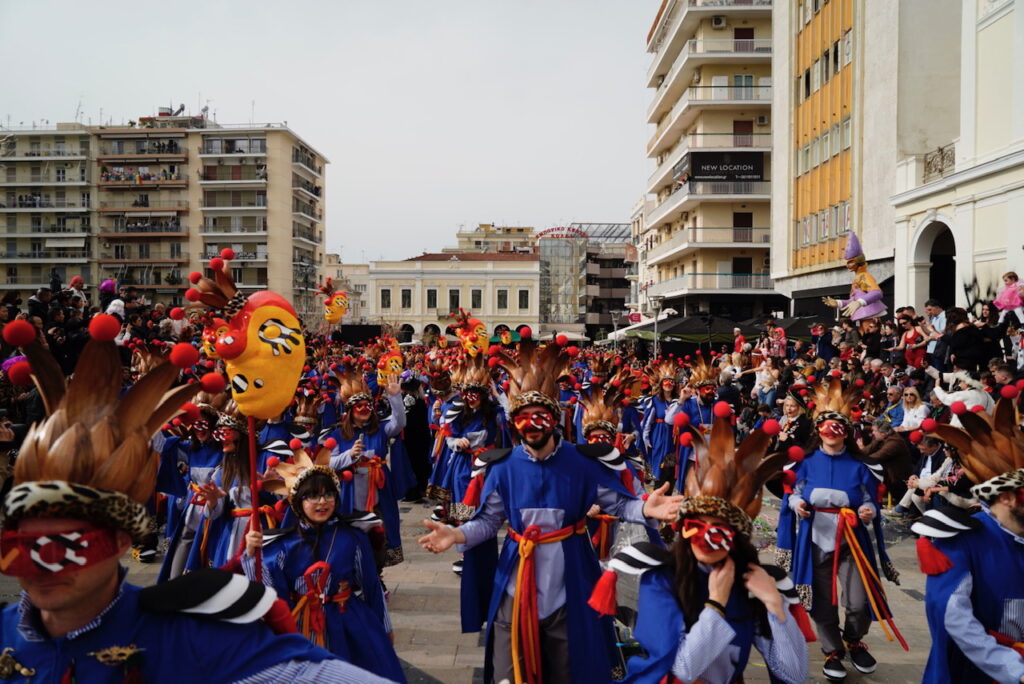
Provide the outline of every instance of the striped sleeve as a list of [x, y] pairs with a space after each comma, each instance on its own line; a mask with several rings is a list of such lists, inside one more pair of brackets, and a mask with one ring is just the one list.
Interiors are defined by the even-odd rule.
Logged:
[[272, 666], [252, 675], [236, 681], [235, 684], [277, 684], [281, 682], [291, 682], [295, 684], [392, 684], [392, 680], [384, 679], [343, 661], [331, 659], [315, 663], [305, 661], [291, 660]]

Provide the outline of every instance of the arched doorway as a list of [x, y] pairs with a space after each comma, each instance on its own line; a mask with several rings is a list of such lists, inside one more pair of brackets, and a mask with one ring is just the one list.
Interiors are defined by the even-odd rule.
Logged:
[[412, 337], [415, 331], [413, 326], [409, 324], [404, 324], [400, 326], [397, 337], [400, 343], [407, 343], [412, 341]]
[[916, 240], [911, 251], [911, 262], [909, 272], [911, 280], [909, 293], [911, 301], [903, 302], [896, 302], [896, 304], [913, 304], [919, 307], [928, 299], [937, 299], [945, 308], [956, 305], [959, 280], [957, 272], [956, 259], [957, 252], [955, 236], [949, 224], [945, 220], [932, 219], [918, 230]]

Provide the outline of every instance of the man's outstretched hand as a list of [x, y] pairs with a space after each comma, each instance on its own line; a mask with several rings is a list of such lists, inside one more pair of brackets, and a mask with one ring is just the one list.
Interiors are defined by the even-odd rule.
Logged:
[[465, 543], [465, 536], [461, 531], [444, 524], [427, 519], [423, 521], [425, 526], [432, 531], [418, 539], [420, 545], [425, 549], [433, 553], [440, 553], [446, 551], [457, 543]]
[[643, 507], [643, 513], [645, 517], [652, 518], [667, 522], [675, 522], [681, 503], [685, 497], [681, 495], [666, 495], [672, 483], [666, 482], [659, 488], [650, 493]]

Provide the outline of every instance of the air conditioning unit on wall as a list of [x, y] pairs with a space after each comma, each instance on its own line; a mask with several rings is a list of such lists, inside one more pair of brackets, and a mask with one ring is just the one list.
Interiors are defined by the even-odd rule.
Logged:
[[714, 15], [711, 19], [711, 26], [713, 29], [720, 30], [727, 28], [727, 17], [723, 15]]
[[768, 115], [760, 115], [756, 117], [756, 125], [761, 126], [765, 126], [769, 125], [770, 119]]

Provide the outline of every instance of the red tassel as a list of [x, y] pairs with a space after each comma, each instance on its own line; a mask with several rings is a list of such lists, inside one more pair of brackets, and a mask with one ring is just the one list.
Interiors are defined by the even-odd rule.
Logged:
[[605, 570], [595, 586], [591, 596], [588, 601], [588, 605], [601, 615], [615, 615], [617, 611], [617, 603], [616, 590], [617, 574], [612, 570]]
[[278, 635], [285, 634], [298, 633], [299, 630], [295, 619], [285, 600], [278, 598], [272, 605], [270, 609], [263, 618], [264, 622]]
[[620, 477], [623, 484], [626, 490], [631, 494], [635, 493], [633, 485], [633, 476], [631, 471], [627, 468], [621, 472]]
[[138, 666], [127, 669], [124, 679], [122, 680], [122, 684], [146, 684], [140, 668]]
[[926, 537], [919, 537], [917, 541], [917, 550], [921, 572], [928, 575], [938, 575], [947, 571], [953, 567], [953, 562]]
[[795, 485], [797, 477], [795, 472], [791, 470], [784, 470], [782, 476], [783, 490], [785, 494], [793, 494], [793, 486]]
[[275, 512], [275, 516], [279, 522], [283, 519], [288, 508], [289, 504], [287, 499], [281, 499], [274, 504]]
[[235, 574], [243, 574], [241, 562], [242, 553], [244, 553], [244, 539], [243, 542], [243, 549], [241, 552], [237, 553], [218, 569], [229, 571]]
[[796, 603], [789, 606], [790, 613], [802, 632], [806, 642], [810, 643], [816, 641], [817, 638], [807, 613], [804, 607], [801, 603]]
[[467, 506], [474, 507], [478, 507], [480, 502], [480, 498], [482, 490], [484, 478], [484, 473], [481, 473], [472, 478], [464, 496], [462, 503]]
[[74, 667], [73, 662], [64, 673], [61, 678], [60, 684], [75, 684]]

